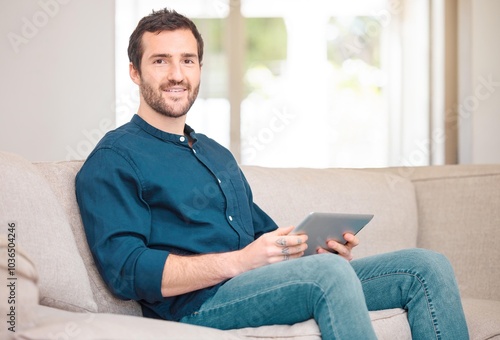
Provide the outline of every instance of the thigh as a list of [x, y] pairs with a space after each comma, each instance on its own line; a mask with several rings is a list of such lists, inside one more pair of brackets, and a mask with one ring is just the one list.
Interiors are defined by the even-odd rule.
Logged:
[[223, 329], [250, 327], [275, 324], [291, 324], [307, 320], [313, 317], [311, 308], [307, 304], [310, 293], [310, 281], [307, 277], [311, 267], [309, 258], [300, 258], [300, 259], [273, 264], [250, 271], [233, 278], [220, 287], [216, 294], [209, 300], [203, 304], [199, 311], [182, 319], [181, 321]]

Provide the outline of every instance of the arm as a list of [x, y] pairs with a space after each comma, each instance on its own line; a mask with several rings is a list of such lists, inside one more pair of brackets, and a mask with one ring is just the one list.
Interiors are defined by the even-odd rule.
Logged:
[[110, 149], [101, 149], [90, 155], [86, 162], [76, 177], [76, 194], [88, 243], [98, 269], [106, 284], [115, 295], [123, 299], [144, 300], [150, 302], [158, 301], [162, 299], [160, 288], [163, 266], [168, 255], [167, 251], [149, 248], [146, 246], [151, 234], [151, 218], [149, 209], [142, 197], [142, 180], [128, 161], [118, 153]]
[[294, 227], [286, 227], [264, 234], [246, 247], [237, 251], [215, 254], [210, 254], [191, 256], [179, 256], [171, 254], [167, 258], [163, 272], [162, 285], [162, 294], [166, 297], [178, 295], [215, 285], [223, 281], [250, 270], [269, 264], [302, 256], [304, 251], [307, 247], [307, 235], [288, 235]]

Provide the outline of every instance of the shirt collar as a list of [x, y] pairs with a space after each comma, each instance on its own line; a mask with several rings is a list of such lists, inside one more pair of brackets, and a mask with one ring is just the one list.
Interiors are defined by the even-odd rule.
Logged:
[[[131, 122], [137, 125], [146, 132], [151, 135], [162, 140], [167, 142], [171, 142], [186, 145], [188, 145], [188, 139], [183, 135], [172, 134], [158, 129], [148, 123], [142, 118], [136, 114], [132, 117]], [[195, 142], [197, 139], [196, 134], [194, 130], [189, 125], [185, 124], [184, 130], [184, 134], [190, 136]]]

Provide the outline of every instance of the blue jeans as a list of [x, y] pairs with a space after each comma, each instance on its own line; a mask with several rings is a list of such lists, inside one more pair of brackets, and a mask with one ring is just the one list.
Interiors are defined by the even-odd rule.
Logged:
[[468, 331], [453, 270], [447, 259], [438, 253], [420, 249], [411, 249], [368, 257], [349, 262], [338, 256], [328, 254], [308, 256], [263, 267], [245, 273], [226, 282], [211, 299], [205, 302], [197, 312], [183, 318], [181, 322], [223, 329], [230, 329], [278, 324], [292, 324], [314, 318], [319, 326], [323, 339], [376, 339], [367, 311], [394, 308], [403, 308], [407, 311], [413, 339], [468, 339]]

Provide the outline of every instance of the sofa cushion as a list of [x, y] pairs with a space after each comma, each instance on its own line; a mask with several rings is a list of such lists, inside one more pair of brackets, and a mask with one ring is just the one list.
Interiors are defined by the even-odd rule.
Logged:
[[[0, 224], [6, 227], [8, 223], [12, 222], [16, 223], [16, 243], [25, 250], [35, 264], [39, 274], [40, 303], [46, 305], [73, 311], [97, 311], [97, 306], [94, 301], [86, 270], [77, 249], [74, 237], [63, 210], [48, 184], [31, 163], [15, 155], [0, 152], [0, 172], [2, 180], [2, 188], [0, 192]], [[2, 228], [2, 233], [6, 232], [6, 228]]]
[[[319, 328], [314, 320], [310, 320], [292, 325], [279, 325], [265, 326], [254, 328], [247, 328], [232, 330], [228, 331], [246, 339], [279, 339], [302, 340], [321, 340], [321, 336]], [[390, 309], [370, 312], [370, 318], [376, 334], [379, 340], [411, 340], [411, 332], [407, 318], [407, 313], [401, 309]]]
[[492, 339], [496, 337], [500, 338], [500, 301], [464, 298], [462, 301], [471, 339]]
[[142, 311], [140, 305], [134, 301], [126, 301], [116, 298], [107, 287], [99, 273], [95, 264], [87, 242], [75, 194], [75, 177], [84, 162], [80, 161], [72, 161], [70, 162], [52, 162], [36, 163], [35, 166], [40, 173], [44, 176], [58, 200], [62, 206], [69, 221], [77, 244], [78, 250], [87, 270], [89, 276], [91, 288], [100, 313], [114, 313], [132, 315], [142, 315]]
[[66, 339], [79, 340], [141, 340], [172, 339], [195, 340], [205, 339], [222, 340], [234, 340], [243, 339], [228, 332], [210, 328], [185, 324], [176, 322], [152, 319], [126, 315], [82, 313], [67, 312], [43, 306], [37, 306], [33, 312], [33, 326], [29, 328], [22, 328], [16, 334], [16, 339], [33, 340]]
[[[292, 325], [277, 325], [238, 329], [225, 331], [175, 322], [149, 319], [130, 316], [103, 314], [81, 313], [73, 313], [42, 306], [38, 306], [33, 309], [30, 327], [22, 325], [17, 334], [18, 339], [58, 339], [62, 338], [83, 339], [189, 339], [197, 340], [202, 339], [224, 340], [249, 339], [271, 340], [276, 339], [303, 340], [321, 340], [319, 329], [313, 319]], [[411, 336], [406, 314], [402, 309], [392, 309], [382, 311], [370, 312], [370, 318], [379, 340], [410, 340]]]
[[475, 299], [470, 299], [464, 298], [462, 301], [471, 339], [496, 339], [497, 336], [500, 340], [500, 301]]
[[353, 250], [354, 257], [362, 257], [416, 246], [418, 221], [417, 216], [417, 208], [413, 184], [409, 180], [395, 175], [356, 170], [332, 169], [277, 169], [246, 166], [243, 170], [253, 190], [254, 201], [276, 221], [280, 226], [297, 225], [309, 213], [313, 211], [347, 213], [367, 213], [374, 214], [373, 220], [359, 233], [360, 245]]

